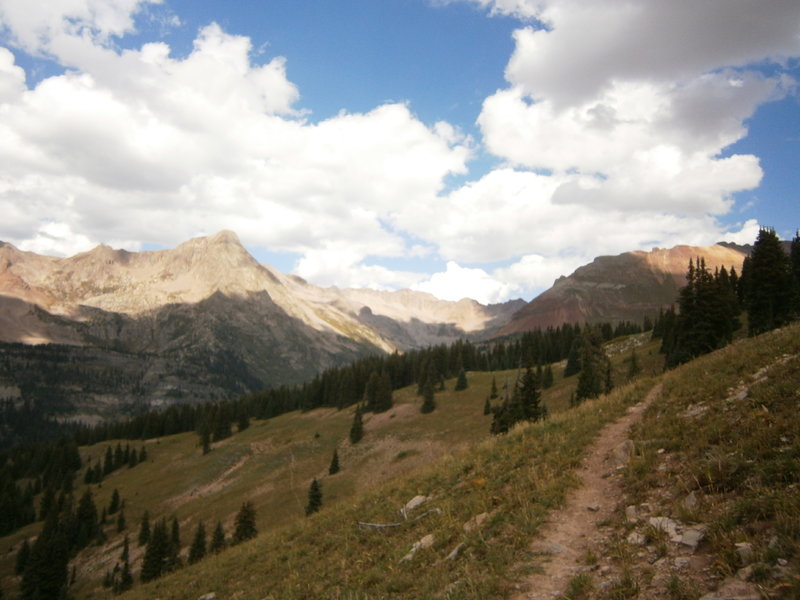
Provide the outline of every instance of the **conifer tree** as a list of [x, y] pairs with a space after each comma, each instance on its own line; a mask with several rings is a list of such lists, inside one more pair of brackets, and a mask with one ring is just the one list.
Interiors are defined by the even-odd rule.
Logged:
[[142, 517], [140, 528], [138, 536], [138, 542], [139, 546], [146, 546], [149, 542], [151, 533], [150, 528], [149, 517], [149, 513], [146, 509]]
[[255, 537], [257, 534], [255, 509], [251, 502], [247, 501], [242, 505], [235, 519], [234, 528], [235, 528], [232, 540], [233, 544], [237, 544]]
[[76, 528], [75, 536], [72, 542], [75, 548], [80, 549], [85, 547], [96, 537], [99, 532], [98, 514], [90, 489], [87, 488], [79, 502], [75, 517], [77, 527]]
[[189, 564], [193, 564], [204, 558], [206, 551], [206, 536], [203, 523], [202, 522], [197, 525], [196, 533], [189, 551], [188, 560]]
[[492, 406], [490, 400], [491, 399], [487, 396], [485, 400], [483, 411], [483, 415], [488, 415], [492, 413]]
[[221, 521], [218, 521], [213, 532], [209, 550], [214, 553], [218, 553], [225, 548], [227, 543], [224, 530]]
[[749, 334], [754, 335], [782, 326], [790, 320], [793, 295], [793, 284], [789, 258], [784, 251], [774, 230], [767, 228], [761, 228], [751, 253], [745, 291], [744, 302], [748, 314]]
[[170, 541], [165, 519], [161, 519], [153, 526], [149, 541], [147, 545], [143, 560], [140, 578], [142, 582], [150, 581], [159, 577], [166, 571], [168, 558], [170, 551]]
[[575, 392], [575, 402], [578, 403], [587, 398], [596, 398], [602, 393], [610, 389], [610, 362], [602, 347], [603, 340], [601, 331], [595, 327], [587, 327], [583, 332], [580, 346], [581, 350], [580, 359], [581, 367]]
[[20, 575], [24, 572], [31, 554], [31, 547], [27, 538], [25, 538], [17, 553], [15, 565], [15, 574]]
[[334, 449], [332, 459], [329, 468], [329, 475], [333, 475], [339, 472], [340, 467], [337, 449]]
[[496, 383], [496, 379], [493, 375], [492, 380], [491, 389], [489, 397], [490, 400], [494, 399], [498, 397], [498, 391]]
[[322, 493], [321, 488], [316, 479], [313, 479], [308, 492], [308, 503], [305, 509], [306, 517], [316, 512], [318, 512], [322, 504]]
[[121, 510], [118, 515], [116, 524], [117, 526], [117, 532], [120, 533], [126, 529], [126, 521], [124, 513], [124, 510]]
[[360, 405], [357, 405], [355, 411], [353, 420], [349, 434], [349, 437], [351, 444], [356, 444], [362, 439], [364, 434], [362, 410]]
[[457, 376], [457, 380], [453, 391], [460, 391], [468, 388], [468, 383], [465, 371], [462, 366], [459, 371]]
[[632, 379], [641, 372], [641, 367], [639, 363], [637, 354], [635, 348], [633, 348], [630, 355], [628, 359], [628, 370], [627, 374], [629, 379]]
[[120, 496], [118, 490], [115, 488], [113, 491], [107, 513], [109, 515], [115, 514], [119, 510], [120, 504]]
[[543, 389], [547, 389], [553, 386], [554, 380], [554, 376], [551, 365], [548, 363], [544, 370], [542, 381], [542, 385]]
[[51, 510], [41, 532], [34, 543], [21, 580], [20, 589], [22, 600], [58, 599], [66, 596], [66, 589], [69, 575], [68, 568], [70, 549], [64, 525], [60, 522], [58, 511]]
[[171, 524], [169, 549], [167, 555], [167, 562], [166, 564], [167, 570], [173, 570], [180, 566], [180, 552], [181, 546], [179, 522], [176, 517], [173, 517]]
[[423, 392], [423, 402], [420, 408], [420, 413], [427, 414], [433, 412], [436, 407], [433, 385], [430, 379], [427, 379]]

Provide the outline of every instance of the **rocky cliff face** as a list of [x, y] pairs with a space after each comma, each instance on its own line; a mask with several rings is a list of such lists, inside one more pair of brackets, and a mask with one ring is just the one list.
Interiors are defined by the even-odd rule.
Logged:
[[661, 307], [667, 307], [676, 301], [679, 288], [685, 284], [685, 276], [690, 258], [703, 257], [709, 269], [724, 266], [729, 270], [733, 265], [740, 274], [745, 253], [737, 249], [720, 245], [705, 247], [680, 246], [670, 249], [655, 249], [650, 252], [630, 252], [615, 256], [599, 257], [589, 264], [579, 268], [569, 276], [559, 278], [550, 289], [538, 296], [512, 317], [510, 322], [501, 329], [500, 336], [566, 323], [634, 321], [641, 322], [644, 317], [656, 315]]
[[[231, 231], [190, 240], [171, 250], [132, 253], [103, 246], [66, 259], [39, 256], [0, 242], [0, 341], [30, 344], [61, 343], [65, 355], [71, 355], [70, 345], [109, 351], [108, 361], [120, 369], [121, 356], [129, 355], [137, 373], [148, 372], [139, 385], [139, 400], [155, 404], [181, 398], [201, 400], [238, 394], [255, 388], [302, 382], [324, 368], [346, 363], [364, 354], [416, 348], [496, 331], [525, 303], [521, 301], [487, 307], [472, 301], [444, 302], [422, 292], [385, 292], [320, 288], [256, 262]], [[11, 373], [0, 373], [0, 383], [14, 389]], [[93, 357], [102, 363], [102, 354]]]

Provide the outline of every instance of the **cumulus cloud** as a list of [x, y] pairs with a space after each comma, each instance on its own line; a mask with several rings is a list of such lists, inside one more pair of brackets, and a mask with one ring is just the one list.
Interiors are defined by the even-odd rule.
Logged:
[[[62, 254], [86, 241], [136, 240], [164, 245], [176, 244], [190, 236], [230, 227], [249, 245], [302, 254], [297, 273], [324, 283], [365, 285], [371, 276], [379, 287], [411, 282], [408, 276], [361, 264], [369, 256], [401, 256], [415, 253], [388, 224], [392, 209], [406, 202], [432, 203], [448, 175], [465, 173], [473, 142], [448, 123], [422, 124], [406, 104], [385, 104], [365, 113], [345, 113], [314, 123], [297, 106], [300, 92], [287, 76], [287, 62], [282, 56], [255, 64], [251, 39], [230, 34], [214, 23], [200, 30], [187, 57], [175, 57], [165, 43], [149, 43], [137, 49], [119, 50], [104, 41], [133, 29], [133, 15], [144, 6], [141, 2], [113, 5], [121, 11], [105, 13], [106, 3], [88, 2], [64, 8], [59, 17], [38, 10], [27, 16], [14, 2], [0, 2], [2, 23], [13, 31], [16, 43], [50, 54], [72, 69], [25, 89], [24, 74], [5, 48], [0, 53], [0, 208], [15, 217], [2, 226], [2, 238], [45, 253]], [[62, 232], [59, 236], [41, 234], [54, 228]], [[81, 236], [68, 245], [69, 231]], [[87, 21], [77, 29], [68, 25]]]
[[[362, 113], [346, 112], [318, 122], [302, 108], [301, 90], [290, 80], [291, 57], [255, 57], [252, 41], [212, 23], [200, 29], [187, 56], [178, 56], [162, 41], [122, 50], [117, 41], [136, 30], [137, 21], [158, 8], [158, 0], [56, 0], [41, 6], [20, 0], [0, 0], [0, 26], [9, 45], [60, 64], [64, 71], [30, 87], [8, 48], [0, 49], [0, 238], [41, 253], [69, 254], [101, 241], [135, 250], [143, 243], [174, 245], [193, 235], [233, 228], [247, 245], [298, 254], [295, 272], [318, 285], [385, 288], [412, 287], [454, 300], [467, 296], [489, 303], [533, 294], [598, 255], [682, 244], [709, 244], [720, 240], [753, 241], [757, 223], [723, 226], [739, 192], [757, 187], [763, 174], [756, 155], [726, 155], [726, 148], [747, 135], [747, 121], [759, 106], [792, 91], [795, 81], [751, 67], [800, 55], [800, 9], [794, 0], [733, 0], [706, 6], [695, 2], [540, 0], [467, 0], [490, 12], [522, 19], [505, 74], [509, 85], [484, 100], [478, 122], [483, 138], [476, 143], [451, 123], [423, 123], [406, 103], [387, 103]], [[451, 175], [469, 176], [468, 165], [479, 142], [505, 164], [452, 190], [445, 185]], [[443, 273], [412, 273], [381, 266], [381, 259], [417, 256], [431, 252], [448, 263]]]

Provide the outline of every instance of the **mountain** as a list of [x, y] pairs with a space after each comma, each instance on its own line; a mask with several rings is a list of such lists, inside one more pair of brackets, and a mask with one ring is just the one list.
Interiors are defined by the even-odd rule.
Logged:
[[[31, 371], [21, 383], [19, 374], [29, 365], [32, 350], [27, 346], [0, 347], [0, 384], [10, 398], [21, 398], [24, 382], [37, 400], [63, 395], [63, 381], [70, 381], [70, 402], [107, 415], [134, 405], [228, 397], [258, 388], [300, 383], [327, 367], [344, 364], [368, 353], [400, 351], [497, 332], [524, 303], [520, 301], [487, 307], [470, 300], [447, 302], [418, 291], [385, 292], [318, 287], [264, 265], [250, 255], [233, 232], [223, 231], [213, 236], [191, 239], [174, 249], [133, 253], [104, 246], [67, 258], [39, 256], [0, 242], [0, 342], [27, 344], [56, 344], [48, 354], [53, 383], [45, 386]], [[76, 362], [94, 374], [81, 379], [64, 366]], [[97, 373], [109, 371], [99, 388]]]
[[719, 244], [707, 247], [679, 246], [669, 249], [656, 248], [649, 252], [636, 251], [613, 256], [602, 256], [579, 268], [567, 277], [560, 277], [551, 288], [534, 299], [512, 317], [507, 325], [500, 330], [499, 335], [506, 335], [567, 323], [632, 321], [641, 322], [644, 317], [656, 315], [660, 309], [676, 302], [679, 288], [684, 285], [689, 260], [702, 256], [710, 269], [725, 266], [726, 270], [734, 267], [739, 274], [746, 253], [738, 248]]

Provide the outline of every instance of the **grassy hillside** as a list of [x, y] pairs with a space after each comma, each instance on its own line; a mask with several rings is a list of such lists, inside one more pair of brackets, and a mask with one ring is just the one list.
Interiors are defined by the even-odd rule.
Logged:
[[[560, 504], [575, 479], [573, 471], [597, 431], [643, 397], [655, 384], [661, 361], [652, 342], [636, 350], [646, 374], [600, 399], [566, 411], [574, 381], [562, 380], [556, 367], [556, 385], [544, 395], [553, 416], [545, 423], [517, 427], [508, 435], [493, 439], [487, 434], [491, 417], [482, 415], [493, 375], [500, 387], [516, 373], [471, 373], [467, 391], [437, 393], [438, 410], [429, 415], [418, 414], [419, 400], [410, 388], [395, 393], [395, 408], [380, 415], [367, 415], [365, 439], [352, 448], [346, 440], [353, 412], [327, 410], [291, 414], [256, 423], [202, 455], [195, 435], [181, 435], [148, 442], [149, 463], [114, 473], [93, 489], [98, 507], [107, 506], [114, 488], [123, 496], [137, 580], [143, 551], [134, 544], [140, 517], [146, 508], [154, 519], [175, 516], [180, 520], [184, 558], [197, 523], [203, 521], [208, 532], [220, 518], [230, 536], [234, 514], [245, 499], [256, 506], [259, 537], [147, 585], [138, 586], [123, 597], [193, 599], [212, 591], [220, 598], [480, 598], [503, 597], [540, 559], [531, 552], [530, 543], [548, 511]], [[670, 463], [675, 481], [686, 482], [711, 468], [697, 442], [718, 439], [721, 421], [701, 419], [691, 423], [710, 429], [694, 431], [672, 417], [683, 405], [703, 401], [710, 415], [739, 413], [724, 408], [729, 389], [779, 357], [790, 354], [776, 383], [785, 387], [784, 405], [797, 404], [800, 329], [794, 327], [760, 338], [744, 341], [663, 376], [666, 393], [648, 417], [668, 424], [662, 431], [650, 420], [639, 430], [640, 450], [631, 467], [631, 494], [647, 495], [648, 486], [664, 484], [653, 475], [657, 445], [676, 456], [683, 451], [690, 460]], [[109, 523], [107, 544], [88, 548], [75, 560], [77, 579], [71, 590], [76, 598], [107, 598], [111, 593], [99, 586], [103, 576], [120, 556], [123, 536]], [[769, 456], [786, 446], [768, 472], [781, 471], [798, 462], [800, 443], [788, 430], [775, 437], [768, 429], [747, 438], [761, 440], [761, 453], [734, 463], [767, 465]], [[796, 575], [797, 511], [785, 495], [764, 519], [784, 518], [781, 559], [790, 561]], [[14, 589], [13, 561], [22, 537], [35, 535], [38, 523], [0, 541], [0, 572], [5, 590]], [[307, 519], [303, 514], [309, 482], [316, 476], [323, 486], [323, 511]], [[748, 432], [775, 426], [775, 421], [758, 415], [766, 399], [752, 392]], [[614, 344], [615, 381], [625, 381], [631, 340]], [[429, 499], [404, 519], [398, 511], [417, 494]], [[327, 470], [334, 448], [338, 448], [342, 472], [328, 477]], [[781, 427], [797, 429], [797, 416], [786, 409], [781, 414]], [[759, 479], [758, 498], [777, 485], [776, 477]], [[83, 449], [85, 456], [98, 461], [107, 444]], [[744, 437], [744, 430], [728, 425], [724, 434], [734, 440]], [[409, 560], [403, 560], [416, 542], [425, 543]], [[383, 528], [361, 526], [358, 522], [400, 525]], [[720, 541], [720, 565], [730, 549]], [[784, 487], [797, 484], [790, 468]], [[775, 395], [766, 388], [758, 394]]]

